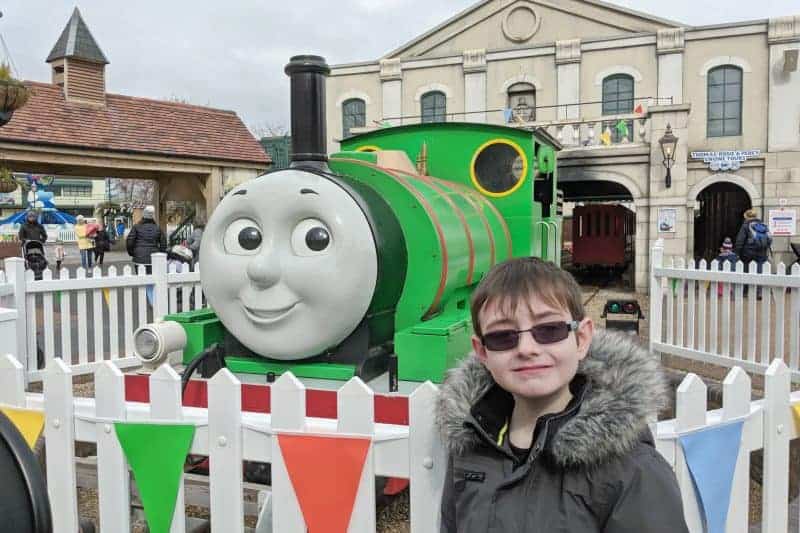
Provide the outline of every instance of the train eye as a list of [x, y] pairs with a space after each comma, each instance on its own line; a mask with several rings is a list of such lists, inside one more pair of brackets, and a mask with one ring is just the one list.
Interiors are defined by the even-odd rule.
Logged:
[[225, 232], [223, 243], [226, 252], [235, 255], [253, 255], [258, 252], [262, 242], [262, 235], [257, 223], [250, 219], [243, 218], [236, 220], [229, 225]]
[[324, 223], [316, 219], [307, 219], [300, 222], [293, 231], [291, 241], [292, 247], [296, 255], [301, 256], [310, 256], [323, 254], [327, 252], [331, 245], [332, 241], [332, 237], [330, 231]]

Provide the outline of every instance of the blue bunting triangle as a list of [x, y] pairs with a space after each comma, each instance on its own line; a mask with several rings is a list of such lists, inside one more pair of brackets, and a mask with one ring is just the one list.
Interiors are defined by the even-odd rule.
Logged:
[[704, 429], [680, 436], [679, 441], [683, 450], [704, 517], [707, 533], [724, 533], [725, 531], [734, 474], [741, 444], [741, 439], [744, 420]]

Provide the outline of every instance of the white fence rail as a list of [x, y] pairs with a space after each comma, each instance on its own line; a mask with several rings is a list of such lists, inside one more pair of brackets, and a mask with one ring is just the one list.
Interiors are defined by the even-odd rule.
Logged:
[[800, 381], [800, 265], [795, 264], [789, 270], [782, 262], [774, 268], [768, 263], [763, 264], [760, 274], [756, 262], [745, 265], [739, 261], [732, 270], [730, 262], [723, 263], [675, 259], [663, 264], [663, 242], [658, 240], [651, 250], [650, 343], [653, 351], [724, 366], [740, 366], [748, 371], [763, 374], [774, 356], [782, 359], [789, 367], [793, 381]]
[[202, 308], [205, 304], [200, 284], [200, 264], [192, 270], [185, 264], [183, 272], [177, 272], [177, 264], [167, 265], [166, 254], [152, 254], [152, 274], [147, 274], [143, 265], [136, 272], [129, 264], [120, 271], [114, 266], [109, 267], [106, 275], [96, 266], [90, 273], [79, 267], [72, 278], [66, 268], [57, 273], [45, 269], [42, 280], [35, 280], [32, 271], [26, 271], [23, 258], [5, 259], [5, 274], [0, 273], [0, 307], [16, 310], [16, 347], [13, 351], [28, 370], [28, 380], [41, 380], [42, 374], [38, 366], [39, 350], [44, 355], [44, 366], [55, 358], [61, 358], [76, 375], [92, 372], [102, 360], [111, 360], [121, 367], [136, 365], [138, 361], [133, 356], [132, 335], [139, 326], [157, 320], [170, 313]]
[[[24, 393], [24, 368], [9, 354], [0, 358], [0, 405], [38, 410], [45, 413], [49, 493], [55, 522], [53, 531], [77, 531], [77, 497], [74, 457], [76, 441], [97, 443], [97, 459], [100, 530], [114, 533], [130, 531], [130, 478], [124, 456], [113, 430], [113, 422], [181, 421], [195, 425], [195, 435], [189, 453], [210, 456], [209, 490], [212, 531], [243, 531], [242, 460], [272, 463], [272, 504], [273, 532], [304, 531], [304, 520], [277, 439], [280, 434], [362, 437], [371, 440], [348, 532], [375, 531], [374, 476], [410, 478], [410, 532], [438, 532], [438, 510], [446, 459], [435, 429], [433, 416], [437, 388], [429, 383], [420, 386], [409, 399], [409, 426], [375, 423], [373, 392], [356, 377], [338, 390], [338, 420], [306, 417], [305, 388], [289, 373], [272, 385], [272, 414], [241, 412], [241, 383], [225, 368], [208, 382], [208, 408], [181, 407], [181, 378], [167, 365], [150, 376], [150, 404], [124, 402], [124, 375], [109, 360], [100, 364], [95, 372], [96, 398], [72, 398], [72, 371], [59, 359], [52, 361], [44, 375], [44, 394]], [[705, 385], [691, 373], [677, 389], [676, 418], [654, 424], [657, 449], [675, 470], [682, 495], [687, 523], [691, 532], [704, 532], [702, 514], [678, 436], [688, 432], [705, 430], [735, 421], [743, 421], [739, 453], [733, 478], [726, 533], [748, 532], [750, 501], [750, 451], [764, 450], [762, 503], [763, 533], [786, 533], [789, 519], [788, 484], [790, 467], [789, 441], [800, 437], [800, 429], [792, 421], [792, 407], [800, 405], [800, 392], [790, 393], [789, 371], [783, 362], [775, 359], [765, 374], [765, 398], [751, 403], [750, 377], [739, 367], [730, 371], [725, 381], [723, 408], [707, 412]], [[181, 492], [176, 505], [171, 531], [184, 531], [185, 513]]]
[[[47, 473], [55, 531], [77, 531], [77, 495], [74, 457], [76, 441], [97, 443], [97, 461], [100, 529], [105, 532], [129, 532], [130, 482], [123, 453], [113, 430], [113, 422], [184, 421], [197, 426], [189, 453], [210, 456], [209, 480], [211, 524], [212, 531], [243, 531], [242, 460], [272, 463], [273, 531], [304, 531], [302, 514], [286, 469], [277, 437], [282, 434], [359, 437], [371, 440], [354, 506], [349, 532], [375, 531], [375, 476], [410, 478], [411, 532], [433, 532], [438, 530], [438, 509], [446, 461], [434, 427], [433, 416], [437, 388], [429, 383], [420, 386], [409, 399], [409, 426], [376, 423], [374, 419], [374, 392], [355, 377], [338, 391], [338, 420], [306, 418], [305, 389], [291, 374], [285, 374], [272, 385], [272, 414], [241, 412], [241, 383], [225, 368], [210, 380], [208, 388], [208, 409], [181, 406], [181, 381], [175, 370], [165, 365], [150, 376], [150, 405], [124, 401], [124, 376], [114, 364], [105, 360], [95, 371], [96, 398], [72, 398], [72, 371], [59, 359], [52, 361], [44, 375], [44, 394], [24, 393], [22, 366], [11, 356], [0, 357], [0, 383], [18, 385], [0, 387], [0, 404], [43, 411], [46, 419]], [[185, 516], [183, 494], [179, 492], [171, 531], [184, 531]]]

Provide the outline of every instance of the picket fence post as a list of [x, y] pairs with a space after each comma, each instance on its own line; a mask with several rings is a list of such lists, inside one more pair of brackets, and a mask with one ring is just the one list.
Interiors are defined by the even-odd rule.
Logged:
[[125, 387], [123, 373], [110, 361], [103, 361], [95, 373], [96, 403], [96, 413], [99, 418], [104, 418], [108, 421], [97, 424], [96, 432], [97, 438], [97, 469], [100, 527], [103, 531], [122, 532], [130, 531], [130, 515], [127, 511], [130, 507], [130, 477], [125, 457], [111, 420], [126, 421]]
[[[701, 428], [706, 425], [707, 397], [707, 385], [696, 375], [689, 372], [676, 391], [676, 417], [675, 432], [680, 433]], [[698, 505], [698, 501], [691, 475], [680, 443], [676, 443], [675, 473], [681, 492], [686, 523], [690, 531], [703, 531], [703, 525], [702, 514]]]
[[304, 519], [281, 452], [278, 436], [280, 432], [301, 433], [305, 430], [306, 420], [306, 389], [294, 376], [291, 372], [285, 372], [271, 387], [271, 403], [272, 407], [271, 424], [273, 432], [272, 441], [272, 485], [273, 531], [282, 533], [306, 531]]
[[25, 386], [25, 379], [24, 368], [18, 360], [10, 354], [0, 355], [0, 403], [10, 406], [22, 408], [26, 407]]
[[27, 330], [26, 289], [25, 264], [24, 259], [15, 257], [5, 259], [4, 265], [8, 281], [13, 284], [14, 290], [14, 306], [17, 311], [16, 328], [16, 353], [13, 355], [21, 362], [25, 369], [27, 375], [28, 370], [27, 343]]
[[652, 247], [650, 255], [650, 304], [649, 317], [650, 321], [649, 346], [650, 352], [654, 353], [653, 344], [661, 341], [662, 319], [662, 311], [663, 305], [662, 301], [661, 278], [655, 276], [655, 268], [659, 268], [663, 266], [663, 261], [664, 243], [663, 239], [658, 239]]
[[[174, 369], [165, 363], [157, 369], [150, 377], [150, 415], [153, 421], [160, 420], [175, 422], [182, 420], [183, 416], [182, 407], [182, 400], [181, 381], [180, 377]], [[170, 529], [170, 533], [185, 533], [184, 477], [182, 474]]]
[[[732, 484], [726, 531], [746, 533], [748, 528], [750, 456], [750, 448], [745, 446], [746, 433], [743, 431]], [[723, 382], [723, 421], [731, 420], [748, 416], [750, 412], [751, 398], [751, 380], [748, 374], [740, 367], [734, 367], [726, 376]]]
[[168, 270], [167, 267], [167, 256], [163, 253], [155, 253], [151, 255], [152, 265], [152, 274], [154, 282], [153, 322], [161, 321], [169, 312]]
[[439, 530], [440, 516], [440, 503], [447, 465], [447, 453], [437, 431], [435, 424], [435, 407], [439, 389], [430, 382], [425, 382], [412, 393], [409, 399], [409, 435], [408, 439], [410, 487], [410, 531], [415, 532], [434, 532]]
[[77, 484], [74, 456], [75, 448], [74, 408], [71, 369], [59, 358], [54, 358], [48, 365], [44, 375], [44, 397], [45, 425], [44, 432], [47, 449], [46, 459], [48, 492], [50, 496], [53, 522], [53, 531], [62, 532], [78, 532], [78, 519]]
[[[338, 413], [337, 432], [341, 434], [353, 435], [372, 440], [375, 426], [374, 419], [374, 393], [359, 377], [353, 377], [337, 391], [337, 407]], [[370, 533], [376, 531], [375, 498], [374, 445], [371, 442], [363, 466], [362, 473], [352, 511], [348, 533]]]
[[[242, 457], [243, 445], [241, 409], [241, 383], [226, 367], [215, 374], [208, 383], [208, 409], [210, 466], [209, 479], [211, 531], [244, 531], [244, 518], [242, 484]], [[231, 413], [240, 413], [232, 417]]]
[[791, 418], [790, 407], [790, 375], [788, 369], [781, 359], [775, 359], [768, 368], [765, 377], [764, 416], [763, 489], [762, 512], [763, 520], [762, 533], [786, 533], [788, 526], [789, 443]]

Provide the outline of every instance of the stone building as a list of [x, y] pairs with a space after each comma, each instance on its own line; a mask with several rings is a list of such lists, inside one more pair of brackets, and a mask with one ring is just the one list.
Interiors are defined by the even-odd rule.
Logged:
[[[559, 154], [559, 179], [566, 201], [628, 201], [637, 218], [635, 281], [638, 290], [647, 287], [650, 243], [664, 237], [667, 255], [711, 259], [725, 236], [735, 237], [744, 210], [754, 206], [766, 221], [772, 213], [776, 234], [773, 250], [776, 261], [795, 261], [788, 244], [797, 230], [792, 218], [800, 207], [800, 16], [696, 27], [594, 0], [483, 0], [403, 46], [374, 61], [334, 66], [327, 83], [327, 119], [330, 151], [338, 149], [337, 139], [380, 125], [449, 120], [506, 123], [523, 128], [544, 127], [564, 145]], [[678, 140], [668, 184], [660, 141], [669, 125]]]

